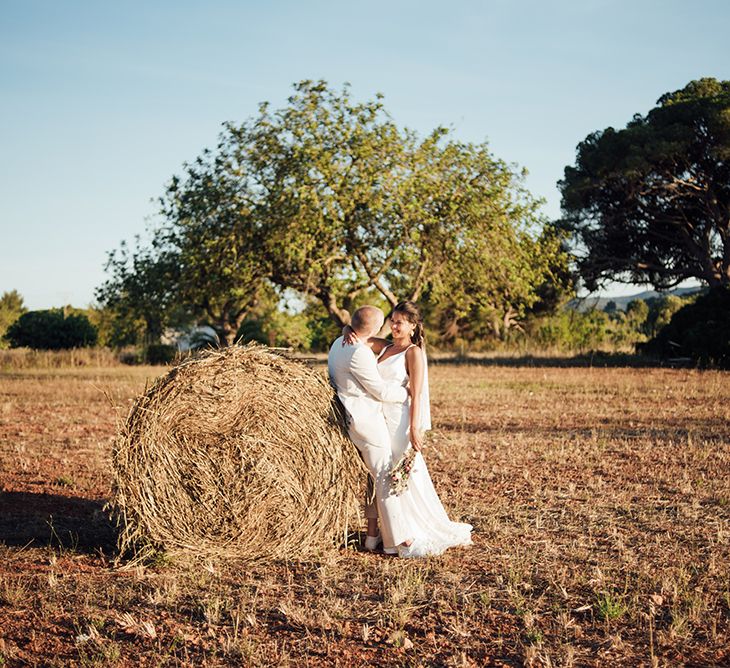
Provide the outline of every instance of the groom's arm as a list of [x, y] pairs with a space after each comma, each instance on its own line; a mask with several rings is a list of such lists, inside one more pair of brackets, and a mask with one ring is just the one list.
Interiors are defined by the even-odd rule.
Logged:
[[380, 401], [388, 403], [404, 403], [408, 396], [406, 388], [395, 382], [390, 382], [383, 380], [377, 368], [377, 364], [374, 356], [368, 348], [362, 346], [355, 351], [352, 357], [350, 369], [352, 373], [366, 391]]

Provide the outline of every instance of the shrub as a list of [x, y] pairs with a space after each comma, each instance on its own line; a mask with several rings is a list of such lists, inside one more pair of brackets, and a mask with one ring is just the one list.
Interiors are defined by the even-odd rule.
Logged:
[[5, 336], [8, 329], [21, 315], [27, 311], [24, 305], [22, 296], [15, 290], [4, 292], [0, 298], [0, 349], [8, 348]]
[[64, 309], [51, 309], [47, 310], [31, 311], [23, 314], [9, 327], [5, 337], [13, 348], [22, 347], [50, 350], [59, 350], [92, 346], [97, 343], [98, 334], [96, 329], [85, 315], [77, 313], [67, 314]]
[[673, 357], [689, 357], [702, 366], [714, 366], [730, 370], [730, 288], [716, 288], [675, 312], [668, 324], [659, 331], [657, 335], [643, 347], [643, 351], [662, 358]]
[[[288, 347], [300, 350], [308, 351], [314, 348], [314, 343], [319, 331], [320, 327], [332, 322], [328, 316], [323, 317], [324, 323], [320, 324], [306, 313], [294, 313], [274, 308], [256, 317], [246, 319], [237, 333], [237, 338], [246, 343], [251, 342], [257, 342], [273, 347]], [[322, 348], [327, 349], [330, 343], [339, 334], [339, 329], [333, 326], [327, 330], [327, 334], [333, 336], [326, 344], [327, 348], [320, 341], [315, 342]]]
[[653, 298], [647, 301], [648, 309], [648, 313], [643, 326], [643, 330], [648, 337], [655, 337], [671, 320], [672, 316], [690, 301], [694, 301], [694, 297], [684, 298], [673, 295], [666, 295], [661, 297]]
[[570, 351], [576, 350], [583, 351], [600, 348], [609, 342], [612, 325], [609, 315], [602, 311], [593, 309], [585, 312], [581, 312], [571, 309], [567, 309], [549, 316], [545, 316], [529, 323], [527, 329], [527, 336], [539, 346], [545, 348], [557, 348]]
[[177, 350], [175, 346], [164, 344], [150, 344], [146, 350], [146, 360], [148, 364], [155, 365], [163, 365], [172, 363], [175, 359], [177, 352]]
[[341, 333], [340, 328], [327, 316], [315, 316], [309, 318], [307, 325], [310, 332], [310, 350], [315, 352], [324, 351], [328, 351], [331, 344]]

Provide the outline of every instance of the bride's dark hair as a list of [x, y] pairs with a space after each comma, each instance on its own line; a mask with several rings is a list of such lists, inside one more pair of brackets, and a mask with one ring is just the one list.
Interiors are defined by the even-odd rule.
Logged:
[[424, 349], [425, 341], [424, 330], [422, 318], [420, 311], [415, 303], [410, 301], [402, 301], [396, 305], [391, 313], [391, 317], [396, 312], [401, 314], [411, 323], [416, 326], [411, 336], [411, 342]]

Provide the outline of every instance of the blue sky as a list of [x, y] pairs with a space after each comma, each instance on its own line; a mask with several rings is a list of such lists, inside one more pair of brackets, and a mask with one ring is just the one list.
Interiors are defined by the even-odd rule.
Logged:
[[724, 0], [702, 0], [692, 3], [673, 0], [453, 1], [336, 2], [332, 1], [146, 2], [99, 2], [0, 0], [0, 292], [18, 288], [30, 308], [90, 304], [95, 287], [103, 281], [106, 252], [144, 230], [166, 181], [216, 139], [222, 122], [252, 117], [263, 99], [282, 106], [296, 80], [324, 78], [336, 87], [350, 81], [353, 97], [367, 99], [382, 91], [386, 107], [398, 123], [424, 133], [439, 125], [451, 126], [460, 138], [478, 142], [487, 140], [496, 156], [529, 169], [528, 188], [546, 200], [544, 215], [559, 215], [558, 178], [574, 158], [576, 145], [590, 132], [610, 126], [621, 127], [635, 114], [648, 112], [659, 96], [703, 75], [730, 80], [730, 4]]

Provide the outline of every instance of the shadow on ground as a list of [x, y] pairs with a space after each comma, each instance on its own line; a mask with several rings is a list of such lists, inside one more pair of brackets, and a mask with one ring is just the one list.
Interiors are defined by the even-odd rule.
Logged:
[[468, 420], [442, 419], [436, 423], [436, 428], [445, 432], [498, 435], [517, 434], [534, 438], [549, 438], [574, 439], [580, 441], [601, 440], [606, 443], [628, 441], [648, 438], [663, 444], [673, 443], [678, 447], [684, 448], [690, 443], [715, 444], [719, 446], [728, 442], [730, 438], [730, 426], [727, 421], [721, 418], [665, 418], [654, 421], [650, 415], [643, 419], [632, 418], [630, 426], [625, 419], [614, 419], [604, 418], [591, 425], [580, 425], [562, 426], [558, 424], [526, 424], [520, 421], [504, 422], [497, 419], [487, 420], [472, 419]]
[[104, 509], [104, 501], [53, 494], [5, 491], [0, 493], [0, 542], [8, 546], [52, 546], [91, 552], [99, 550], [109, 553], [115, 549], [116, 530]]
[[[584, 368], [597, 367], [632, 368], [694, 368], [698, 365], [689, 358], [657, 359], [637, 354], [596, 352], [577, 355], [501, 355], [493, 353], [455, 353], [437, 352], [429, 350], [429, 364], [440, 365], [467, 365], [497, 367]], [[327, 363], [327, 356], [324, 352], [315, 354], [293, 354], [292, 357], [316, 367], [324, 367]]]
[[696, 365], [688, 358], [680, 358], [660, 360], [638, 355], [603, 353], [568, 356], [535, 356], [531, 355], [515, 356], [502, 355], [504, 356], [472, 354], [447, 356], [438, 354], [429, 357], [429, 364], [440, 365], [466, 365], [499, 367], [504, 366], [508, 367], [575, 368], [607, 367], [626, 368], [691, 368]]

